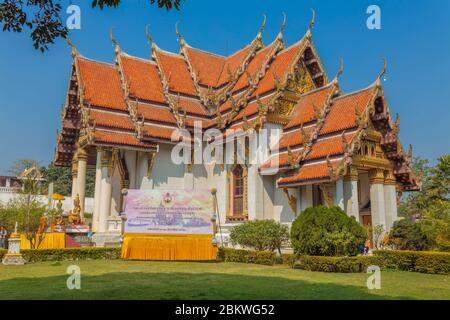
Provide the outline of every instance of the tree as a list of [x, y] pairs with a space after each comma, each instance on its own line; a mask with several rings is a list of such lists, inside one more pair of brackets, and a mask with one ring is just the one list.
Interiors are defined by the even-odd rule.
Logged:
[[6, 205], [0, 208], [0, 224], [5, 226], [10, 233], [13, 230], [16, 222], [18, 223], [18, 232], [25, 234], [26, 239], [30, 242], [30, 248], [35, 249], [41, 244], [45, 237], [45, 230], [40, 230], [40, 226], [42, 219], [46, 212], [47, 208], [39, 201], [37, 193], [38, 189], [38, 183], [30, 177], [23, 180], [23, 189], [18, 196], [9, 201]]
[[409, 194], [402, 202], [399, 208], [399, 214], [409, 220], [417, 221], [421, 229], [432, 242], [437, 249], [444, 250], [450, 250], [450, 201], [449, 197], [450, 191], [450, 155], [446, 154], [438, 158], [438, 163], [432, 167], [428, 166], [428, 161], [420, 158], [415, 158], [413, 162], [413, 170], [415, 170], [415, 174], [420, 176], [422, 180], [422, 191]]
[[35, 167], [40, 170], [40, 165], [38, 161], [34, 160], [35, 159], [21, 158], [23, 159], [19, 159], [15, 160], [11, 166], [8, 171], [12, 174], [17, 177], [18, 176], [24, 171], [31, 168]]
[[[31, 36], [33, 43], [35, 49], [39, 49], [43, 52], [48, 50], [48, 45], [54, 43], [57, 38], [65, 38], [68, 34], [68, 29], [64, 25], [60, 15], [62, 7], [61, 0], [3, 0], [0, 4], [0, 23], [3, 31], [14, 32], [21, 33], [26, 26], [31, 32]], [[181, 0], [148, 0], [152, 4], [157, 3], [159, 8], [165, 7], [167, 11], [173, 8], [179, 10], [181, 4]], [[117, 7], [121, 4], [122, 0], [92, 0], [92, 8], [99, 7], [101, 11], [105, 7]]]
[[307, 208], [303, 211], [293, 223], [291, 229], [291, 241], [295, 254], [300, 254], [326, 256], [341, 256], [343, 255], [350, 256], [358, 254], [360, 245], [366, 240], [367, 234], [364, 228], [353, 217], [349, 217], [340, 207], [334, 207], [319, 206]]

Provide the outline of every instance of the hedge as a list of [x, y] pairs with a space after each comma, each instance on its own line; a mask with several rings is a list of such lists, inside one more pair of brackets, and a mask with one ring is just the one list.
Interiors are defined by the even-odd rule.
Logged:
[[446, 252], [409, 251], [390, 250], [381, 250], [377, 251], [374, 251], [374, 255], [381, 258], [383, 262], [383, 266], [387, 268], [391, 268], [404, 271], [410, 271], [435, 274], [450, 274], [450, 253]]
[[[103, 248], [88, 247], [84, 248], [75, 248], [53, 249], [41, 249], [37, 250], [29, 249], [21, 250], [22, 255], [26, 262], [57, 261], [86, 260], [118, 259], [120, 258], [121, 254], [121, 248]], [[0, 250], [0, 259], [7, 253], [7, 250]]]
[[312, 256], [303, 255], [299, 256], [294, 264], [294, 269], [301, 269], [310, 271], [333, 272], [347, 273], [358, 272], [366, 272], [367, 268], [371, 265], [377, 265], [381, 267], [382, 263], [381, 259], [379, 257], [369, 256], [343, 257]]
[[255, 251], [238, 249], [226, 248], [219, 248], [218, 259], [221, 261], [230, 262], [249, 263], [265, 265], [274, 265], [276, 260], [276, 255], [274, 252], [266, 251]]

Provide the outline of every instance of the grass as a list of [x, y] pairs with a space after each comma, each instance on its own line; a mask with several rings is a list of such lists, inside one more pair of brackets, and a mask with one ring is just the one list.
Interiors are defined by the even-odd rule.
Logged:
[[[48, 262], [29, 264], [22, 266], [0, 266], [0, 299], [450, 299], [450, 276], [391, 271], [383, 271], [381, 275], [381, 290], [369, 290], [366, 286], [367, 274], [344, 274], [313, 272], [291, 269], [285, 266], [267, 266], [233, 263], [165, 262], [153, 262], [113, 260], [109, 261], [93, 260], [94, 261], [58, 262]], [[66, 286], [68, 276], [66, 272], [68, 265], [77, 264], [81, 270], [81, 290], [68, 290]]]

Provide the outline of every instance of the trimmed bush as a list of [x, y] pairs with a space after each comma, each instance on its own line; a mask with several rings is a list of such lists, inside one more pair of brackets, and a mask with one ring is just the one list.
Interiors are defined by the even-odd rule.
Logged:
[[385, 267], [405, 271], [411, 271], [435, 274], [450, 274], [450, 253], [444, 252], [434, 252], [412, 251], [384, 250], [379, 251], [374, 251], [374, 255], [381, 258]]
[[45, 249], [35, 250], [31, 249], [25, 250], [20, 250], [26, 262], [56, 261], [88, 260], [100, 260], [119, 259], [121, 256], [121, 248], [92, 248], [88, 247], [86, 248], [75, 248], [53, 249]]
[[273, 220], [252, 220], [232, 228], [230, 235], [230, 239], [233, 244], [237, 244], [243, 247], [248, 247], [258, 251], [271, 251], [278, 250], [281, 254], [281, 248], [289, 239], [289, 232], [287, 226]]
[[298, 257], [296, 254], [290, 254], [286, 253], [281, 255], [281, 259], [279, 259], [279, 263], [285, 265], [286, 265], [292, 268], [294, 265]]
[[353, 256], [359, 254], [359, 245], [366, 240], [367, 234], [365, 230], [353, 217], [349, 217], [340, 207], [334, 207], [319, 206], [305, 209], [293, 223], [291, 229], [291, 242], [294, 249], [294, 253], [298, 254], [318, 256]]
[[310, 271], [333, 272], [347, 273], [366, 272], [367, 268], [371, 265], [377, 265], [381, 267], [383, 261], [379, 257], [367, 256], [345, 257], [336, 257], [314, 256], [299, 256], [294, 264], [294, 268], [306, 270]]
[[265, 265], [274, 265], [276, 260], [276, 256], [274, 252], [266, 251], [255, 251], [238, 249], [226, 248], [219, 248], [219, 252], [218, 256], [221, 261], [230, 262], [249, 263]]

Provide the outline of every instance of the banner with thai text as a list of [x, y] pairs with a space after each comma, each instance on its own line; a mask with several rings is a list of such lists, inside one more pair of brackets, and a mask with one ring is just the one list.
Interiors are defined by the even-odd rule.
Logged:
[[125, 212], [127, 219], [125, 225], [125, 233], [144, 233], [167, 234], [213, 234], [213, 225], [211, 221], [213, 214], [213, 199], [210, 190], [155, 190], [128, 190], [125, 203]]

